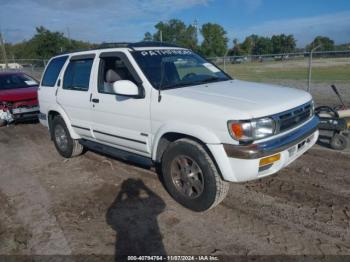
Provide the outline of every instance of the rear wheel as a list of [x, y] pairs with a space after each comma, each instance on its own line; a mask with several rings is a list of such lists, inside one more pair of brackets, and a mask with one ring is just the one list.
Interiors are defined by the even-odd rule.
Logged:
[[64, 121], [60, 116], [56, 116], [53, 120], [52, 127], [52, 131], [54, 143], [57, 150], [60, 154], [62, 156], [66, 158], [69, 158], [80, 155], [83, 151], [84, 147], [80, 144], [78, 140], [76, 140], [72, 139], [66, 125]]
[[340, 134], [335, 134], [331, 139], [330, 144], [331, 148], [337, 150], [343, 150], [347, 148], [348, 141], [346, 137], [344, 135]]
[[181, 139], [172, 143], [165, 152], [162, 159], [162, 171], [164, 184], [170, 194], [177, 202], [190, 209], [196, 211], [204, 211], [214, 207], [220, 203], [226, 197], [230, 184], [222, 179], [213, 161], [204, 148], [198, 143], [189, 139]]

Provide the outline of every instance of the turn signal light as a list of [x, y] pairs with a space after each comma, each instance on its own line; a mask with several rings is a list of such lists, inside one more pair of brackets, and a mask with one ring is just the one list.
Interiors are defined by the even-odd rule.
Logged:
[[260, 167], [263, 166], [270, 164], [272, 164], [272, 163], [277, 161], [280, 160], [281, 155], [279, 154], [275, 154], [277, 155], [274, 155], [264, 158], [261, 159], [259, 165]]
[[234, 134], [237, 139], [239, 139], [243, 137], [244, 133], [242, 126], [240, 123], [232, 123], [231, 126], [231, 130], [233, 134]]

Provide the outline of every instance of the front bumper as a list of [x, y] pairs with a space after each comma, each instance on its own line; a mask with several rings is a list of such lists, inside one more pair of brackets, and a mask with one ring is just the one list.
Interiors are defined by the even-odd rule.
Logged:
[[[276, 173], [284, 167], [288, 165], [312, 147], [317, 141], [319, 133], [317, 127], [319, 121], [317, 117], [312, 117], [307, 123], [285, 135], [260, 143], [248, 145], [230, 145], [226, 144], [222, 145], [208, 145], [216, 161], [225, 180], [233, 182], [243, 182], [261, 178]], [[272, 164], [267, 166], [260, 166], [260, 159], [279, 153], [280, 155], [280, 159]]]
[[38, 105], [33, 107], [22, 107], [10, 109], [10, 113], [12, 114], [14, 120], [21, 120], [19, 121], [25, 120], [38, 119], [39, 109]]

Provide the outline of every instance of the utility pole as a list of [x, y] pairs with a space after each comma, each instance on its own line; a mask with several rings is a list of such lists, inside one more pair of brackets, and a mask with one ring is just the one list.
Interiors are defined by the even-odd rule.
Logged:
[[3, 55], [3, 57], [5, 64], [5, 69], [8, 69], [8, 63], [6, 51], [5, 44], [5, 42], [2, 36], [1, 31], [0, 34], [0, 43]]
[[163, 42], [163, 37], [162, 30], [160, 30], [160, 42]]
[[70, 29], [68, 25], [67, 28], [67, 37], [69, 41], [70, 44], [71, 42]]
[[196, 18], [193, 23], [193, 25], [196, 31], [196, 41], [198, 41], [198, 30], [199, 32], [198, 27], [198, 22]]

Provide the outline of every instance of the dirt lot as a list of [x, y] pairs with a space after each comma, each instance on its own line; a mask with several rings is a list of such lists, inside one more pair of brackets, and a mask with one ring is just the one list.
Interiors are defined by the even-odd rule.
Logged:
[[264, 254], [268, 255], [287, 254], [291, 255], [304, 254], [320, 255], [331, 254], [350, 255], [350, 154], [335, 152], [316, 146], [293, 164], [276, 175], [258, 181], [240, 184], [232, 184], [228, 196], [220, 206], [205, 213], [195, 213], [183, 208], [171, 199], [159, 181], [155, 172], [91, 152], [77, 158], [66, 160], [59, 156], [49, 138], [46, 129], [38, 124], [21, 124], [0, 129], [0, 254], [118, 254], [138, 251], [144, 254], [193, 255], [249, 255]]

